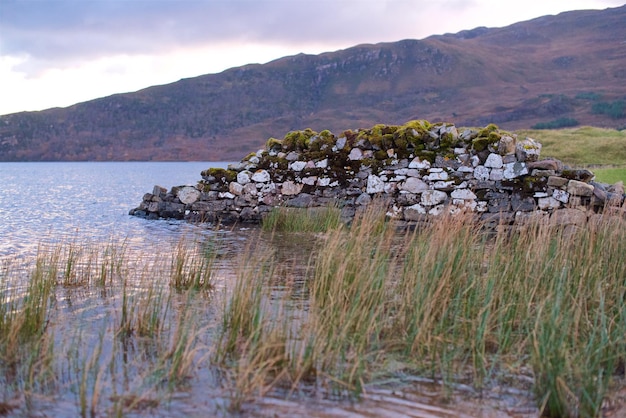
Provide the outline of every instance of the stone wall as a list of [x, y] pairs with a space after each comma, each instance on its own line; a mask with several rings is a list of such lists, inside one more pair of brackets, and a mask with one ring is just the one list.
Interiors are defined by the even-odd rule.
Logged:
[[590, 171], [570, 169], [555, 159], [540, 159], [541, 144], [530, 138], [520, 138], [493, 125], [480, 129], [460, 129], [449, 123], [430, 124], [426, 121], [413, 121], [401, 126], [376, 125], [370, 129], [350, 130], [336, 136], [329, 131], [316, 132], [309, 130], [289, 132], [282, 140], [270, 138], [265, 147], [226, 169], [213, 168], [203, 171], [198, 185], [174, 187], [169, 191], [157, 185], [130, 214], [151, 219], [168, 218], [227, 223], [240, 222], [258, 222], [275, 206], [304, 207], [335, 205], [341, 207], [344, 218], [349, 219], [362, 207], [381, 196], [389, 203], [389, 216], [408, 223], [447, 212], [473, 211], [484, 220], [512, 222], [540, 216], [562, 224], [582, 224], [591, 216], [608, 208], [624, 214], [624, 183], [609, 185], [593, 182], [594, 176]]

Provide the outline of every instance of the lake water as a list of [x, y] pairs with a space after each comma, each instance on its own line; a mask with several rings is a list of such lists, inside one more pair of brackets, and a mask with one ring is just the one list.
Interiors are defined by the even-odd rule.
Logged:
[[[124, 241], [135, 258], [171, 251], [174, 245], [187, 235], [220, 241], [225, 249], [216, 286], [226, 289], [235, 276], [231, 261], [253, 235], [270, 250], [285, 258], [285, 265], [297, 267], [285, 240], [250, 233], [249, 228], [236, 228], [218, 231], [211, 225], [194, 225], [179, 221], [160, 220], [154, 221], [129, 216], [128, 212], [140, 203], [144, 194], [152, 191], [154, 184], [166, 187], [195, 184], [201, 177], [200, 172], [209, 167], [226, 167], [228, 163], [189, 162], [181, 163], [148, 162], [52, 163], [0, 163], [0, 260], [16, 260], [27, 265], [36, 256], [41, 245], [72, 242], [101, 244], [110, 241]], [[115, 335], [114, 329], [120, 320], [122, 301], [120, 288], [87, 288], [62, 286], [56, 291], [54, 313], [49, 320], [54, 330], [54, 347], [64, 353], [55, 357], [55, 389], [51, 392], [26, 396], [28, 390], [21, 387], [3, 388], [9, 378], [0, 374], [0, 416], [51, 416], [70, 417], [89, 414], [89, 408], [81, 406], [81, 394], [86, 394], [88, 402], [97, 404], [95, 416], [115, 416], [114, 405], [124, 404], [120, 399], [124, 392], [140, 394], [139, 405], [145, 400], [147, 406], [123, 411], [125, 416], [202, 416], [229, 415], [224, 405], [230, 391], [206, 360], [212, 348], [220, 304], [215, 296], [195, 301], [196, 320], [203, 329], [195, 356], [199, 365], [187, 387], [169, 394], [167, 401], [157, 402], [160, 395], [150, 388], [157, 387], [146, 375], [145, 366], [154, 360], [139, 339], [129, 346]], [[411, 416], [446, 417], [473, 416], [472, 410], [481, 416], [510, 416], [473, 403], [460, 403], [450, 408], [440, 405], [438, 387], [417, 382], [413, 391], [401, 392], [385, 387], [370, 387], [359, 402], [324, 399], [285, 400], [280, 396], [264, 395], [244, 408], [244, 416], [307, 416], [330, 417]], [[177, 321], [176, 314], [187, 302], [184, 295], [173, 292], [172, 321]], [[100, 387], [103, 375], [113, 383]], [[0, 273], [0, 281], [14, 278]], [[144, 290], [139, 285], [134, 290], [138, 296]], [[5, 282], [0, 291], [11, 288]]]
[[229, 163], [185, 162], [96, 162], [82, 163], [43, 162], [39, 163], [0, 163], [0, 255], [17, 255], [32, 254], [42, 240], [69, 239], [74, 238], [100, 240], [111, 238], [131, 238], [136, 245], [152, 245], [159, 242], [175, 239], [193, 227], [178, 221], [153, 222], [129, 216], [128, 211], [140, 204], [143, 194], [152, 191], [154, 185], [160, 185], [169, 189], [173, 186], [196, 184], [201, 178], [200, 172], [209, 167], [226, 167]]

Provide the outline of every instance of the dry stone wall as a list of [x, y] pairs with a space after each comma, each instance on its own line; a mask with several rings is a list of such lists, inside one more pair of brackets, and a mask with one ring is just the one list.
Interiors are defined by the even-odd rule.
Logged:
[[178, 186], [169, 190], [157, 185], [130, 214], [151, 219], [166, 218], [184, 219], [196, 222], [259, 222], [274, 206], [307, 207], [335, 205], [341, 208], [343, 217], [348, 220], [361, 208], [371, 203], [373, 199], [382, 198], [390, 205], [388, 215], [402, 222], [410, 223], [443, 213], [474, 212], [483, 220], [509, 223], [537, 218], [550, 219], [559, 224], [582, 224], [591, 216], [608, 208], [623, 214], [625, 197], [623, 183], [612, 185], [596, 183], [591, 171], [570, 169], [555, 159], [540, 159], [541, 144], [532, 138], [522, 138], [501, 130], [493, 124], [481, 129], [460, 129], [449, 123], [432, 124], [419, 120], [400, 126], [377, 125], [369, 129], [350, 130], [336, 136], [329, 131], [316, 132], [309, 130], [289, 132], [282, 140], [270, 138], [264, 148], [225, 169], [211, 168], [201, 172], [202, 179], [195, 186]]

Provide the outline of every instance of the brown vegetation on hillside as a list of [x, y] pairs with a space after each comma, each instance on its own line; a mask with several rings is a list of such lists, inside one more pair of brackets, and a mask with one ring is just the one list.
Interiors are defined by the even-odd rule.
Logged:
[[542, 123], [554, 127], [582, 124], [616, 128], [626, 127], [626, 6], [600, 11], [578, 11], [543, 17], [497, 29], [481, 28], [417, 40], [359, 46], [313, 56], [302, 54], [284, 58], [262, 65], [249, 65], [126, 94], [119, 94], [68, 107], [0, 116], [0, 161], [79, 160], [238, 160], [244, 155], [261, 147], [269, 136], [281, 137], [290, 130], [307, 128], [337, 131], [379, 123], [400, 124], [413, 119], [454, 122], [457, 126], [483, 126], [492, 122], [507, 130], [530, 128]]

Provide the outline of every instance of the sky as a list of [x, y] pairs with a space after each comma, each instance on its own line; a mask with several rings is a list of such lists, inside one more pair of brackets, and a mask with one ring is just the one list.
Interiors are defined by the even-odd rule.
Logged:
[[348, 48], [360, 44], [398, 41], [404, 39], [423, 39], [429, 36], [456, 32], [481, 26], [502, 27], [521, 21], [570, 10], [601, 9], [622, 6], [624, 0], [534, 0], [514, 1], [492, 0], [0, 0], [0, 115], [17, 112], [61, 107], [117, 93], [124, 93], [200, 75], [220, 72], [226, 69], [252, 63], [265, 63], [282, 57], [301, 53], [314, 54]]

